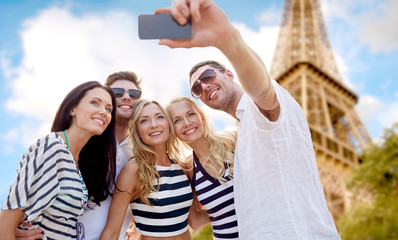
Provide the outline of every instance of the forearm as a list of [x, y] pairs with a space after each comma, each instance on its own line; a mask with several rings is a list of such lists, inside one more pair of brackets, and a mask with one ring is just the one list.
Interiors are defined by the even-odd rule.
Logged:
[[245, 91], [256, 103], [259, 107], [265, 110], [273, 110], [277, 105], [275, 94], [268, 72], [262, 60], [245, 42], [237, 29], [233, 28], [229, 33], [224, 40], [224, 44], [220, 45], [219, 49], [228, 59], [232, 65], [242, 86]]
[[121, 230], [117, 231], [116, 227], [112, 227], [107, 225], [102, 232], [100, 238], [100, 240], [113, 240], [113, 239], [117, 240], [119, 236], [120, 231]]
[[23, 217], [24, 213], [19, 209], [11, 209], [9, 210], [2, 210], [0, 213], [0, 233], [1, 239], [7, 239], [14, 240], [16, 237], [16, 233], [15, 231]]

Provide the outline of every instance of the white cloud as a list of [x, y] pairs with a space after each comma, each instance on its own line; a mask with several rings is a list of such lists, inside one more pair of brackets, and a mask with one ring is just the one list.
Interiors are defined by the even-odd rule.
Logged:
[[364, 95], [359, 98], [359, 101], [356, 107], [356, 109], [360, 117], [365, 124], [368, 123], [378, 115], [382, 112], [385, 107], [383, 103], [379, 98], [369, 95]]
[[[133, 71], [143, 78], [143, 97], [157, 100], [165, 104], [172, 97], [189, 93], [187, 81], [189, 71], [192, 65], [202, 60], [213, 59], [224, 63], [227, 67], [231, 67], [225, 57], [216, 48], [170, 49], [164, 46], [158, 46], [155, 40], [143, 41], [138, 39], [136, 17], [121, 11], [110, 11], [101, 16], [91, 13], [85, 13], [80, 16], [75, 16], [67, 8], [53, 7], [40, 12], [36, 17], [26, 20], [20, 33], [22, 42], [23, 56], [19, 66], [10, 66], [6, 54], [2, 54], [2, 69], [5, 74], [11, 96], [6, 102], [6, 109], [13, 114], [18, 114], [24, 121], [12, 130], [20, 137], [16, 138], [26, 147], [38, 138], [49, 131], [51, 122], [60, 103], [67, 92], [80, 83], [91, 80], [104, 81], [108, 75], [116, 71], [127, 70]], [[258, 33], [243, 25], [235, 23], [250, 46], [256, 51], [269, 67], [276, 43], [277, 28], [261, 28]], [[230, 117], [215, 111], [209, 111], [209, 115], [214, 121], [226, 123], [219, 130], [223, 130], [234, 125], [234, 120]], [[24, 131], [30, 130], [29, 135]], [[28, 139], [20, 138], [25, 135]]]
[[398, 123], [398, 101], [394, 101], [396, 102], [389, 103], [388, 105], [377, 118], [383, 128], [391, 128], [391, 127], [394, 123]]
[[392, 124], [397, 123], [398, 121], [398, 93], [396, 98], [390, 98], [382, 100], [374, 96], [368, 95], [361, 96], [357, 105], [356, 109], [361, 119], [365, 125], [370, 126], [377, 125], [377, 132], [375, 128], [368, 129], [373, 131], [373, 139], [376, 140], [381, 136], [383, 129], [387, 128], [391, 128]]
[[279, 26], [280, 24], [281, 19], [282, 15], [282, 9], [276, 8], [275, 6], [271, 6], [271, 7], [262, 11], [260, 15], [255, 18], [257, 23], [261, 25], [272, 25]]
[[358, 24], [358, 28], [359, 38], [360, 42], [366, 45], [369, 45], [372, 52], [377, 53], [389, 53], [398, 49], [398, 15], [396, 14], [398, 7], [398, 0], [389, 0], [387, 1], [380, 1], [378, 6], [376, 8], [362, 14], [358, 20], [363, 24]]
[[279, 31], [279, 27], [274, 27], [262, 26], [258, 32], [253, 30], [249, 28], [245, 25], [240, 23], [234, 23], [234, 26], [240, 31], [243, 38], [248, 44], [259, 56], [262, 59], [268, 70], [270, 70], [270, 67], [274, 53], [276, 45], [278, 35]]

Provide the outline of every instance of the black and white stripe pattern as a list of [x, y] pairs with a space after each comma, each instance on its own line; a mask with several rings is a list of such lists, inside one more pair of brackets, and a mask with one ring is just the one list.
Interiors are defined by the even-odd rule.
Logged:
[[[83, 212], [83, 196], [82, 187], [73, 157], [66, 148], [62, 139], [56, 133], [52, 133], [39, 140], [33, 145], [29, 149], [24, 155], [19, 165], [16, 177], [11, 187], [7, 198], [2, 207], [3, 210], [20, 208], [26, 214], [23, 221], [28, 221], [34, 223], [30, 229], [39, 228], [43, 230], [45, 236], [44, 239], [76, 239], [76, 222]], [[30, 228], [22, 225], [20, 227], [26, 229]]]
[[160, 176], [160, 186], [159, 191], [150, 193], [148, 196], [151, 206], [141, 203], [139, 199], [131, 202], [131, 206], [137, 231], [143, 235], [157, 237], [166, 237], [175, 236], [183, 233], [188, 230], [188, 217], [189, 209], [192, 203], [192, 190], [188, 179], [178, 164], [173, 161], [170, 167], [158, 166], [157, 164], [156, 168]]
[[[194, 165], [192, 181], [192, 185], [196, 192], [198, 200], [206, 210], [210, 218], [213, 231], [213, 239], [239, 239], [237, 219], [234, 203], [233, 183], [233, 179], [225, 177], [226, 181], [223, 185], [218, 180], [209, 175], [204, 169], [196, 155], [193, 152], [194, 160]], [[225, 176], [228, 176], [229, 172], [227, 168]]]

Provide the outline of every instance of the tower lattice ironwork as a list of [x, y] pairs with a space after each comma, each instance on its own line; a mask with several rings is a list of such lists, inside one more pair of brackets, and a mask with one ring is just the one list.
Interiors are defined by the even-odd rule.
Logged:
[[350, 204], [351, 198], [350, 193], [346, 188], [345, 180], [351, 175], [351, 170], [359, 164], [358, 152], [372, 141], [354, 108], [358, 99], [357, 95], [345, 86], [339, 73], [327, 33], [322, 14], [319, 0], [285, 0], [283, 17], [276, 49], [270, 72], [271, 76], [289, 91], [302, 107], [310, 128], [319, 171], [329, 209], [336, 220]]

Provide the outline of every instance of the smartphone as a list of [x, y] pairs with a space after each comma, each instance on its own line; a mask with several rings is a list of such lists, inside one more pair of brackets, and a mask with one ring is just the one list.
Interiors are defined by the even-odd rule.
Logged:
[[148, 15], [139, 15], [138, 20], [138, 34], [140, 39], [160, 39], [164, 38], [169, 39], [187, 39], [192, 38], [192, 27], [190, 21], [184, 26], [179, 25], [173, 18], [170, 13], [158, 13], [160, 14]]

